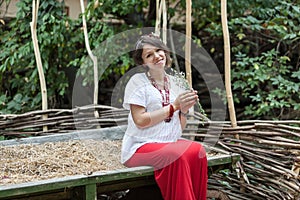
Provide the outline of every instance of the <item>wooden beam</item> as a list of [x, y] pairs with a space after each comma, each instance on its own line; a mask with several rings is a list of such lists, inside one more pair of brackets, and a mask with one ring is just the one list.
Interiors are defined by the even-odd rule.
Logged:
[[86, 200], [97, 200], [97, 188], [96, 184], [87, 184], [85, 187], [85, 194]]

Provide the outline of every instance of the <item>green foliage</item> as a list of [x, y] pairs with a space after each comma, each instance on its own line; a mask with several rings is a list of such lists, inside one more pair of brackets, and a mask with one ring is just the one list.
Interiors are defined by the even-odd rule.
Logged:
[[[41, 101], [38, 72], [37, 70], [31, 36], [30, 26], [32, 0], [25, 0], [17, 2], [18, 11], [16, 17], [7, 25], [8, 29], [1, 34], [1, 47], [0, 60], [2, 60], [0, 67], [1, 76], [0, 80], [2, 84], [0, 88], [3, 92], [1, 98], [0, 113], [18, 113], [36, 109], [40, 109]], [[50, 108], [55, 106], [60, 99], [62, 99], [68, 84], [63, 70], [71, 58], [77, 54], [73, 50], [75, 44], [70, 42], [69, 37], [78, 37], [75, 31], [70, 28], [73, 22], [66, 17], [63, 12], [63, 5], [54, 0], [42, 2], [39, 9], [37, 31], [40, 52], [46, 79]]]
[[[299, 70], [300, 20], [300, 6], [293, 1], [263, 0], [246, 1], [235, 0], [227, 2], [228, 20], [230, 35], [232, 58], [232, 82], [235, 103], [248, 105], [244, 111], [248, 118], [262, 118], [266, 117], [282, 119], [287, 117], [288, 112], [299, 112], [299, 98], [297, 94], [300, 74]], [[50, 108], [61, 105], [69, 86], [65, 73], [66, 68], [74, 68], [78, 71], [78, 75], [84, 76], [83, 85], [93, 85], [93, 65], [89, 59], [85, 48], [81, 17], [77, 20], [71, 20], [63, 14], [64, 6], [55, 0], [42, 1], [39, 10], [37, 33], [47, 85]], [[19, 113], [40, 108], [41, 100], [38, 73], [36, 66], [30, 31], [31, 11], [31, 0], [19, 1], [17, 17], [9, 22], [0, 33], [0, 61], [0, 92], [0, 113]], [[113, 51], [117, 52], [125, 48], [121, 45], [114, 45], [109, 48], [99, 49], [103, 42], [115, 35], [131, 28], [142, 27], [146, 24], [147, 15], [143, 12], [149, 5], [149, 1], [125, 0], [120, 1], [112, 0], [95, 0], [89, 2], [85, 13], [91, 49], [98, 58], [100, 80], [105, 80], [112, 74], [124, 74], [133, 64], [128, 53], [115, 58]], [[201, 38], [197, 42], [207, 49], [218, 66], [222, 69], [223, 61], [223, 37], [220, 12], [220, 1], [216, 0], [210, 1], [198, 0], [192, 2], [193, 10], [193, 38]], [[185, 1], [181, 0], [177, 5], [174, 1], [167, 2], [170, 6], [168, 12], [169, 19], [176, 15], [185, 15]], [[123, 23], [116, 24], [110, 23], [112, 19], [118, 19]], [[220, 94], [223, 92], [215, 90]]]
[[101, 19], [105, 17], [104, 14], [107, 16], [108, 14], [119, 17], [126, 16], [134, 12], [142, 12], [143, 8], [147, 7], [148, 1], [130, 0], [101, 0], [97, 1], [91, 1], [87, 9], [88, 17], [94, 18], [95, 17], [100, 15]]
[[243, 54], [238, 54], [237, 57], [236, 67], [232, 72], [234, 81], [233, 85], [233, 89], [239, 92], [244, 97], [250, 100], [251, 103], [245, 107], [245, 114], [257, 118], [268, 116], [278, 119], [285, 118], [285, 115], [292, 110], [299, 110], [299, 97], [298, 93], [300, 85], [299, 69], [297, 72], [293, 71], [293, 67], [289, 65], [289, 58], [286, 56], [279, 56], [277, 52], [274, 49], [267, 52], [262, 53], [262, 55], [251, 58]]
[[[275, 7], [275, 9], [267, 8], [260, 10], [265, 10], [264, 14], [255, 10], [258, 16], [248, 16], [232, 20], [231, 26], [240, 25], [238, 36], [244, 34], [244, 36], [239, 38], [242, 42], [232, 50], [236, 53], [236, 62], [235, 69], [233, 73], [234, 80], [233, 85], [236, 92], [246, 98], [249, 98], [251, 103], [245, 107], [245, 114], [257, 118], [267, 117], [279, 119], [285, 119], [293, 116], [287, 114], [300, 111], [298, 93], [300, 84], [299, 81], [299, 64], [298, 62], [299, 52], [295, 51], [295, 48], [299, 47], [300, 35], [299, 19], [300, 19], [300, 6], [286, 1], [285, 2], [279, 1]], [[251, 36], [245, 34], [250, 31], [250, 35], [255, 32], [257, 43], [251, 42]]]
[[[265, 0], [257, 0], [253, 1], [230, 1], [227, 6], [228, 14], [228, 26], [229, 26], [232, 57], [232, 80], [234, 100], [240, 106], [245, 107], [244, 112], [245, 118], [262, 118], [283, 119], [299, 117], [299, 114], [290, 114], [300, 112], [299, 106], [299, 98], [297, 94], [299, 87], [299, 59], [300, 31], [300, 6], [293, 1]], [[216, 62], [223, 60], [223, 45], [217, 46], [217, 40], [221, 45], [223, 41], [219, 1], [207, 2], [201, 1], [197, 1], [198, 5], [196, 9], [203, 10], [196, 19], [203, 22], [199, 24], [200, 37], [204, 47], [208, 48]], [[215, 90], [217, 93], [224, 96], [223, 92]], [[213, 44], [209, 41], [215, 41]], [[203, 9], [201, 9], [200, 4], [202, 5]], [[220, 66], [224, 63], [220, 62]]]
[[[133, 64], [128, 54], [122, 55], [120, 57], [116, 57], [116, 52], [118, 52], [124, 47], [109, 41], [109, 37], [114, 37], [120, 31], [118, 27], [110, 26], [103, 22], [92, 23], [94, 22], [90, 19], [88, 27], [93, 27], [89, 32], [90, 43], [93, 53], [97, 58], [98, 70], [99, 76], [99, 80], [105, 80], [110, 74], [114, 73], [120, 75], [125, 73], [129, 66]], [[93, 64], [89, 57], [84, 56], [81, 61], [80, 67], [77, 74], [83, 76], [83, 85], [92, 85], [94, 79], [93, 74], [94, 76], [93, 69]]]
[[[128, 19], [128, 15], [135, 13], [138, 17], [138, 13], [142, 13], [142, 8], [147, 6], [147, 1], [139, 1], [131, 0], [121, 1], [112, 0], [108, 1], [99, 1], [98, 3], [92, 2], [88, 5], [85, 14], [87, 20], [89, 32], [89, 39], [93, 53], [97, 57], [98, 63], [99, 80], [105, 80], [109, 75], [113, 73], [119, 75], [124, 74], [129, 67], [133, 65], [133, 62], [129, 54], [125, 54], [118, 57], [115, 56], [116, 52], [118, 52], [124, 48], [123, 44], [118, 45], [109, 40], [109, 39], [113, 37], [120, 32], [128, 30], [131, 24], [122, 24], [119, 26], [115, 26], [111, 25], [106, 21], [109, 21], [111, 16], [114, 16], [114, 19], [119, 19], [121, 20], [126, 19], [129, 23], [136, 18]], [[88, 58], [81, 58], [80, 68], [77, 74], [84, 77], [83, 81], [83, 85], [89, 85], [93, 84], [93, 72], [89, 69], [93, 69], [93, 65], [92, 61]], [[103, 45], [103, 42], [106, 42], [106, 45]], [[101, 19], [100, 21], [97, 19]]]
[[[66, 68], [70, 67], [78, 69], [78, 75], [84, 75], [84, 80], [83, 85], [93, 84], [93, 76], [92, 63], [90, 62], [85, 48], [81, 17], [77, 20], [70, 20], [64, 13], [64, 4], [54, 0], [40, 2], [38, 17], [37, 33], [42, 62], [45, 74], [47, 87], [49, 108], [60, 107], [65, 98], [69, 85], [65, 74]], [[20, 113], [41, 108], [41, 99], [38, 72], [36, 66], [30, 28], [32, 5], [32, 0], [24, 0], [17, 3], [18, 10], [16, 18], [11, 20], [6, 26], [1, 33], [0, 41], [2, 48], [0, 50], [0, 69], [1, 94], [0, 99], [0, 113]], [[132, 13], [143, 13], [142, 9], [147, 5], [148, 1], [119, 1], [111, 0], [109, 1], [90, 1], [85, 13], [87, 20], [87, 25], [89, 33], [90, 46], [99, 57], [100, 80], [105, 80], [111, 73], [122, 74], [127, 70], [132, 63], [129, 55], [123, 55], [117, 58], [106, 54], [100, 54], [96, 51], [98, 46], [108, 38], [118, 33], [128, 29], [128, 25], [125, 23], [120, 26], [115, 26], [109, 23], [110, 17], [129, 20]], [[110, 59], [110, 66], [106, 69], [100, 64], [103, 57]]]

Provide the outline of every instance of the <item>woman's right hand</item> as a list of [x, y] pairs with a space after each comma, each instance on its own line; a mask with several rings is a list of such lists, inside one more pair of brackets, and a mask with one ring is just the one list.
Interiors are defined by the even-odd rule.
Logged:
[[198, 101], [198, 97], [197, 92], [196, 90], [189, 90], [191, 91], [186, 91], [182, 93], [179, 95], [178, 96], [173, 103], [174, 108], [175, 112], [177, 110], [181, 110], [181, 112], [186, 113], [187, 113], [190, 108]]

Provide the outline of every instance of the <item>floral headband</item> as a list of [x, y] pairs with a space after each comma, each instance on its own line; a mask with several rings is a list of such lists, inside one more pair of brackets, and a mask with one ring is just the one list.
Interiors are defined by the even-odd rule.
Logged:
[[135, 50], [139, 49], [141, 44], [143, 43], [145, 38], [149, 37], [157, 39], [161, 41], [161, 39], [158, 34], [152, 32], [152, 33], [146, 35], [142, 35], [138, 41], [137, 41], [135, 46]]

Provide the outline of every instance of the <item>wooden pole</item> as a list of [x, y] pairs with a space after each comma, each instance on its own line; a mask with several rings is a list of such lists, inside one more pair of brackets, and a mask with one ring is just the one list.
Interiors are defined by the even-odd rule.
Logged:
[[167, 14], [166, 1], [164, 0], [162, 0], [162, 5], [163, 3], [162, 8], [163, 21], [162, 32], [162, 39], [165, 45], [166, 43], [167, 45]]
[[[228, 27], [227, 18], [227, 0], [221, 0], [221, 18], [223, 34], [224, 46], [224, 59], [225, 77], [225, 81], [226, 97], [227, 97], [229, 113], [230, 117], [231, 125], [233, 128], [238, 126], [237, 125], [235, 111], [231, 87], [231, 65], [230, 44], [230, 40]], [[243, 176], [240, 177], [241, 184], [240, 191], [244, 193], [245, 191], [245, 186], [244, 188], [245, 181], [248, 181], [247, 175], [244, 172], [243, 174], [244, 170], [242, 164], [241, 165], [239, 160], [237, 164], [238, 167], [242, 173]], [[239, 139], [239, 137], [238, 133], [233, 136], [237, 139]]]
[[[32, 3], [32, 22], [30, 22], [32, 39], [33, 43], [34, 51], [37, 65], [40, 83], [42, 100], [42, 109], [43, 111], [48, 109], [47, 96], [47, 90], [45, 78], [42, 64], [39, 47], [38, 43], [36, 30], [38, 14], [39, 4], [39, 0], [33, 0]], [[43, 114], [42, 117], [42, 119], [46, 119], [48, 118], [47, 114]], [[48, 127], [47, 126], [43, 126], [43, 131], [47, 131], [48, 129]]]
[[158, 35], [160, 35], [160, 29], [161, 19], [161, 15], [162, 3], [161, 5], [160, 0], [156, 0], [156, 14], [155, 29], [155, 33]]
[[[192, 78], [191, 61], [191, 47], [192, 29], [192, 19], [191, 21], [192, 13], [192, 1], [190, 0], [186, 0], [186, 29], [185, 48], [185, 65], [186, 79], [188, 83], [190, 88], [192, 89]], [[190, 112], [193, 116], [194, 112], [194, 107], [191, 107], [190, 110]], [[190, 137], [191, 140], [195, 140], [195, 137], [193, 136]]]
[[[98, 103], [98, 79], [99, 81], [98, 75], [97, 58], [98, 57], [94, 56], [91, 50], [89, 43], [89, 41], [87, 27], [85, 15], [85, 11], [84, 0], [80, 0], [82, 14], [83, 26], [85, 40], [85, 44], [88, 54], [92, 60], [93, 61], [94, 79], [94, 96], [93, 101], [94, 105], [97, 105]], [[95, 117], [98, 118], [99, 118], [99, 113], [96, 111], [94, 111]]]
[[[221, 0], [221, 12], [222, 28], [223, 32], [224, 48], [224, 56], [225, 76], [225, 83], [226, 93], [228, 104], [229, 113], [232, 127], [236, 127], [237, 125], [235, 111], [233, 100], [233, 98], [231, 88], [231, 69], [230, 50], [230, 41], [228, 28], [227, 19], [227, 1], [225, 0]], [[236, 138], [238, 138], [238, 135], [236, 135]]]
[[167, 1], [163, 0], [160, 2], [160, 0], [156, 0], [156, 18], [155, 29], [155, 33], [160, 36], [161, 22], [161, 16], [163, 16], [162, 21], [163, 26], [162, 27], [162, 39], [165, 45], [166, 43], [167, 45], [167, 13], [166, 2]]
[[192, 25], [191, 18], [192, 12], [191, 7], [192, 9], [192, 4], [191, 0], [186, 0], [186, 32], [185, 49], [185, 62], [186, 78], [191, 88], [192, 88], [192, 80], [191, 63], [191, 49]]

